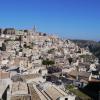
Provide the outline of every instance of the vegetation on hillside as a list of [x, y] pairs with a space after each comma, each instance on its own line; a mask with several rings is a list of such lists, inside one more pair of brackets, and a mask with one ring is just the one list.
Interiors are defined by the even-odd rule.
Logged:
[[52, 60], [46, 59], [47, 60], [43, 60], [42, 63], [44, 66], [45, 64], [47, 68], [49, 65], [54, 65], [56, 63]]
[[84, 48], [88, 47], [90, 51], [91, 52], [97, 57], [99, 58], [99, 63], [100, 61], [100, 42], [93, 41], [87, 40], [71, 40], [74, 42], [79, 46], [83, 48]]
[[80, 98], [75, 100], [91, 100], [91, 98], [87, 95], [82, 92], [78, 89], [76, 89], [74, 85], [71, 84], [66, 86], [66, 91], [69, 91], [69, 93], [72, 93], [76, 95], [78, 97], [76, 98]]

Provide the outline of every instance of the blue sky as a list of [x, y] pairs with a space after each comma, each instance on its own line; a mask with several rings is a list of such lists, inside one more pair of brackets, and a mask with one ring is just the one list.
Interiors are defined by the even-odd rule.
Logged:
[[1, 28], [10, 27], [14, 27], [19, 29], [23, 29], [27, 28], [29, 29], [36, 25], [38, 31], [46, 32], [51, 33], [56, 33], [63, 37], [69, 38], [82, 39], [87, 39], [100, 40], [100, 0], [0, 0], [0, 26]]

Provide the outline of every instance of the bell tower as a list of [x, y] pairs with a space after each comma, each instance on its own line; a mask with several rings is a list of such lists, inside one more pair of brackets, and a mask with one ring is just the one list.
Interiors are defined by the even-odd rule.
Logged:
[[36, 26], [34, 25], [33, 29], [32, 30], [34, 34], [36, 31]]

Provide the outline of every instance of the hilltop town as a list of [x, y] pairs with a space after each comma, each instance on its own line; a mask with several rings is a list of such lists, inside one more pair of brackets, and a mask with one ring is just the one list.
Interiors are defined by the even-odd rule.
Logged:
[[[86, 95], [85, 92], [81, 95], [79, 95], [79, 91], [85, 88], [89, 85], [93, 86], [92, 85], [96, 84], [99, 86], [98, 84], [100, 81], [100, 66], [98, 58], [96, 57], [90, 52], [88, 47], [84, 48], [79, 47], [78, 45], [70, 40], [61, 39], [61, 38], [55, 35], [51, 35], [46, 33], [36, 31], [35, 26], [33, 29], [29, 30], [19, 30], [12, 28], [10, 28], [0, 29], [0, 100], [91, 100], [91, 98], [97, 98], [99, 97], [99, 93], [94, 92], [98, 95]], [[92, 94], [92, 87], [89, 92], [90, 93], [91, 92]], [[100, 87], [96, 87], [98, 88], [100, 92]], [[78, 93], [74, 92], [78, 90]]]

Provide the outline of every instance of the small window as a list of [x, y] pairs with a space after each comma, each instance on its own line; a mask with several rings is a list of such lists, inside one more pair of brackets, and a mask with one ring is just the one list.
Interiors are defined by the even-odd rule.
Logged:
[[65, 98], [65, 100], [68, 100], [68, 98]]
[[26, 38], [26, 36], [23, 37]]

